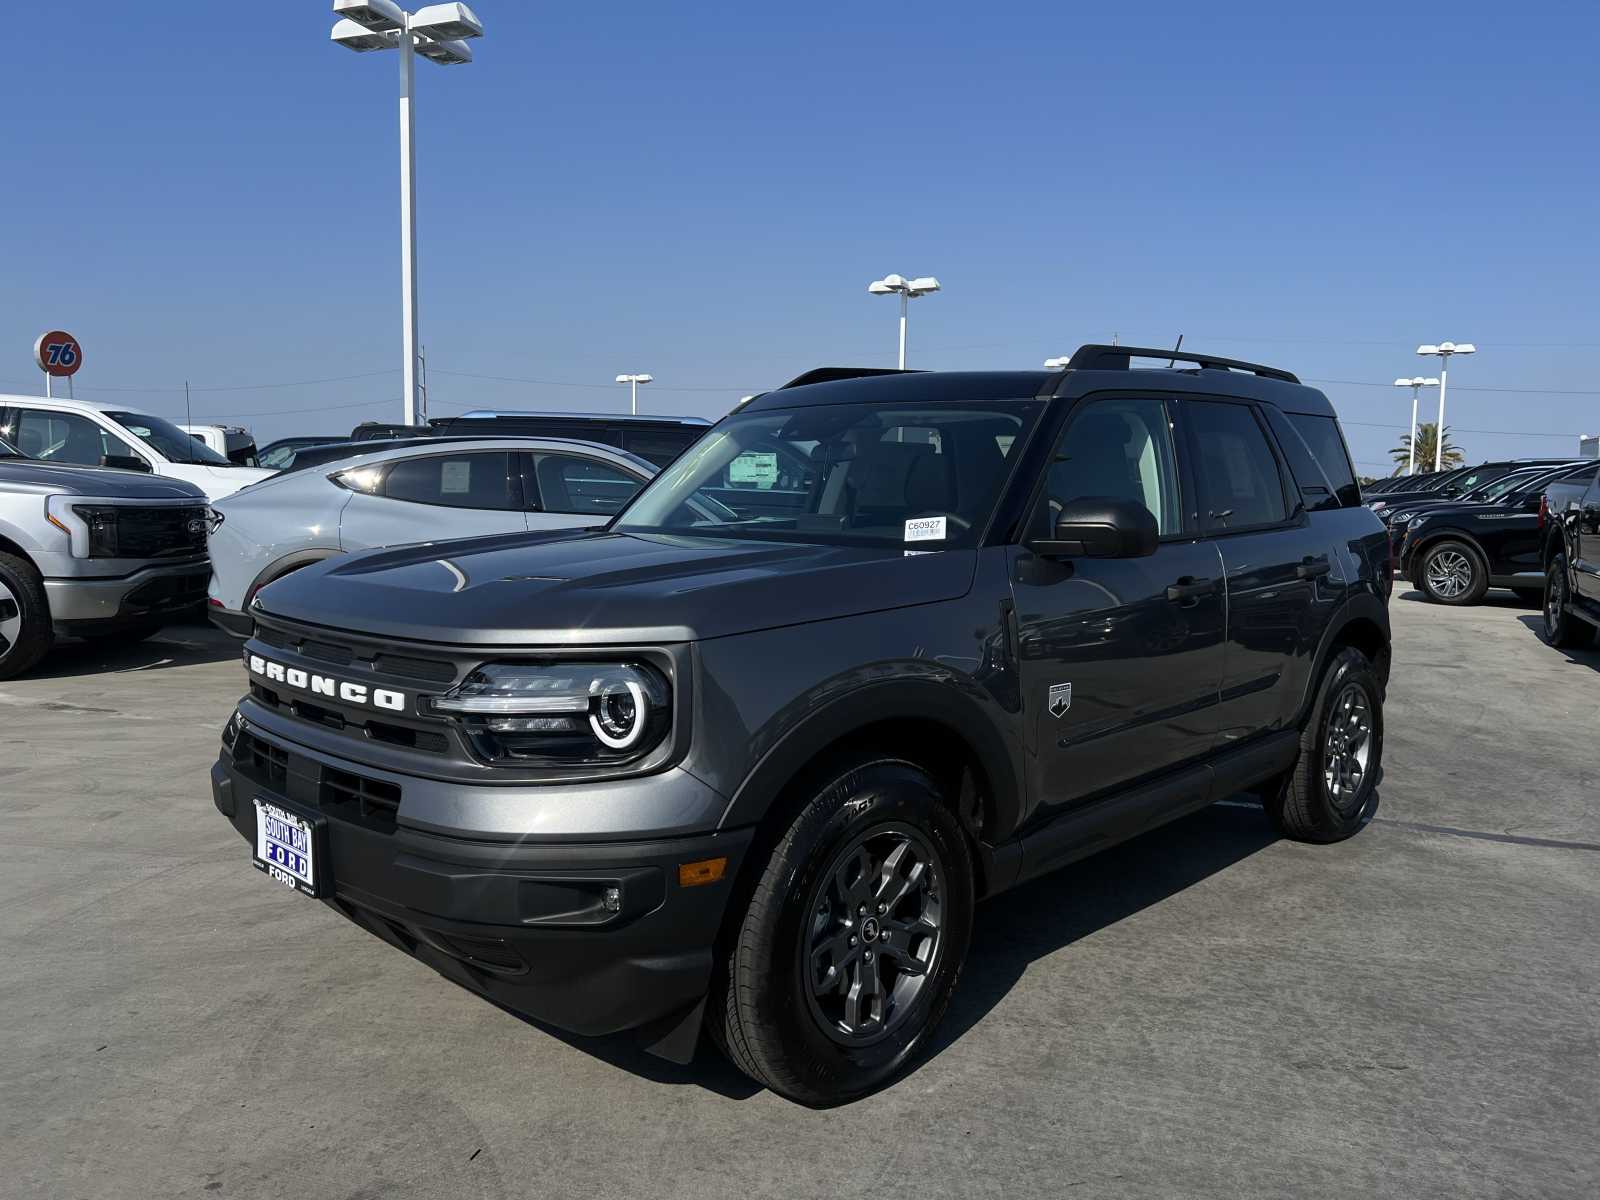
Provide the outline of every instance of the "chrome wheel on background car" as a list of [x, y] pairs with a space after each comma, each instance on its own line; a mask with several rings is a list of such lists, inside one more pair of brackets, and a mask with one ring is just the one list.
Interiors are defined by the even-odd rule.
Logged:
[[39, 573], [29, 561], [10, 555], [0, 554], [0, 679], [13, 678], [33, 666], [50, 648], [54, 638], [47, 599]]
[[7, 654], [20, 638], [23, 623], [20, 603], [16, 595], [7, 584], [4, 579], [0, 579], [0, 656]]
[[1362, 684], [1353, 682], [1344, 686], [1329, 708], [1324, 739], [1323, 762], [1324, 784], [1333, 803], [1341, 809], [1349, 809], [1356, 800], [1366, 777], [1372, 746], [1372, 708]]
[[875, 829], [855, 839], [835, 860], [818, 885], [806, 956], [807, 999], [812, 1016], [829, 1036], [847, 1044], [865, 1045], [892, 1033], [907, 1017], [939, 958], [942, 922], [937, 857], [922, 835], [907, 825]]
[[1442, 599], [1453, 599], [1463, 594], [1470, 587], [1473, 577], [1473, 566], [1464, 554], [1458, 551], [1449, 550], [1435, 554], [1428, 560], [1425, 577], [1430, 589]]
[[1548, 644], [1560, 648], [1579, 647], [1593, 640], [1592, 628], [1568, 613], [1568, 587], [1565, 557], [1558, 554], [1547, 569], [1543, 614], [1543, 637]]
[[1449, 605], [1464, 605], [1476, 603], [1487, 589], [1488, 580], [1484, 566], [1475, 548], [1460, 540], [1450, 540], [1439, 543], [1426, 551], [1417, 564], [1415, 580], [1430, 600]]

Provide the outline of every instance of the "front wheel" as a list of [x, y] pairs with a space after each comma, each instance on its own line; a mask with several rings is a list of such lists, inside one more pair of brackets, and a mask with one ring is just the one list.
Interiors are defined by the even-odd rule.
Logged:
[[1565, 556], [1557, 553], [1547, 570], [1543, 609], [1543, 638], [1549, 645], [1559, 648], [1576, 648], [1590, 644], [1594, 638], [1591, 627], [1571, 615], [1569, 608], [1570, 601]]
[[0, 680], [10, 679], [20, 675], [39, 661], [51, 647], [54, 637], [47, 597], [40, 574], [30, 562], [12, 555], [0, 554]]
[[1461, 541], [1449, 540], [1435, 544], [1423, 554], [1418, 565], [1415, 581], [1427, 597], [1437, 603], [1455, 606], [1473, 605], [1481, 599], [1488, 586], [1487, 571], [1474, 548]]
[[805, 1105], [826, 1106], [854, 1099], [888, 1082], [926, 1047], [950, 1000], [962, 967], [971, 933], [974, 901], [974, 867], [964, 833], [933, 780], [922, 769], [899, 759], [871, 759], [850, 767], [811, 797], [774, 847], [732, 938], [708, 1015], [714, 1038], [736, 1064], [759, 1083]]
[[1383, 691], [1371, 661], [1357, 649], [1346, 646], [1330, 661], [1309, 717], [1302, 729], [1299, 757], [1279, 789], [1267, 798], [1267, 811], [1282, 833], [1297, 840], [1326, 843], [1346, 839], [1358, 830], [1373, 804], [1383, 748]]

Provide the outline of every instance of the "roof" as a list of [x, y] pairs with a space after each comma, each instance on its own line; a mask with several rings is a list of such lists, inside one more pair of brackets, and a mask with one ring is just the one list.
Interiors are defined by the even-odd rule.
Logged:
[[587, 413], [566, 411], [506, 410], [479, 409], [452, 416], [430, 418], [430, 426], [438, 427], [465, 420], [518, 419], [556, 419], [585, 422], [624, 423], [665, 423], [701, 426], [709, 426], [712, 422], [700, 417], [669, 415]]
[[0, 404], [14, 402], [20, 405], [71, 411], [103, 413], [108, 412], [124, 412], [153, 417], [160, 415], [131, 405], [116, 403], [105, 403], [86, 400], [80, 401], [71, 398], [12, 394], [0, 394]]

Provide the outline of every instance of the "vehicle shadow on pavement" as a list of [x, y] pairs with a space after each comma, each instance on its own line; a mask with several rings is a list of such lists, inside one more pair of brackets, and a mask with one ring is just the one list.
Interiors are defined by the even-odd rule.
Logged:
[[154, 670], [239, 659], [241, 643], [204, 622], [184, 621], [167, 626], [145, 640], [130, 643], [111, 637], [101, 640], [61, 639], [42, 661], [25, 675], [26, 680], [69, 679], [106, 673]]
[[1595, 670], [1600, 670], [1600, 650], [1574, 647], [1561, 648], [1553, 647], [1543, 640], [1543, 616], [1539, 615], [1523, 615], [1519, 619], [1539, 641], [1541, 645], [1563, 655], [1570, 664], [1590, 667]]
[[1262, 809], [1243, 795], [1238, 801], [1212, 806], [1008, 892], [979, 906], [967, 964], [938, 1037], [924, 1061], [930, 1061], [980, 1022], [1020, 980], [1030, 964], [1164, 900], [1240, 862], [1280, 839]]
[[[1507, 590], [1492, 588], [1472, 607], [1485, 608], [1495, 608], [1525, 612], [1538, 607], [1533, 601], [1526, 600]], [[1397, 589], [1394, 599], [1443, 608], [1447, 606], [1433, 604], [1424, 593], [1414, 588], [1401, 593]]]

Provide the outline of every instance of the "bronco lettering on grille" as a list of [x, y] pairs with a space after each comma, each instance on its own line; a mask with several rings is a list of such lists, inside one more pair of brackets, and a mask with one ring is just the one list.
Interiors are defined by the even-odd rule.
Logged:
[[248, 668], [251, 673], [268, 681], [316, 695], [337, 699], [348, 704], [374, 707], [395, 712], [406, 712], [407, 702], [405, 693], [332, 678], [268, 660], [252, 653], [248, 658]]

